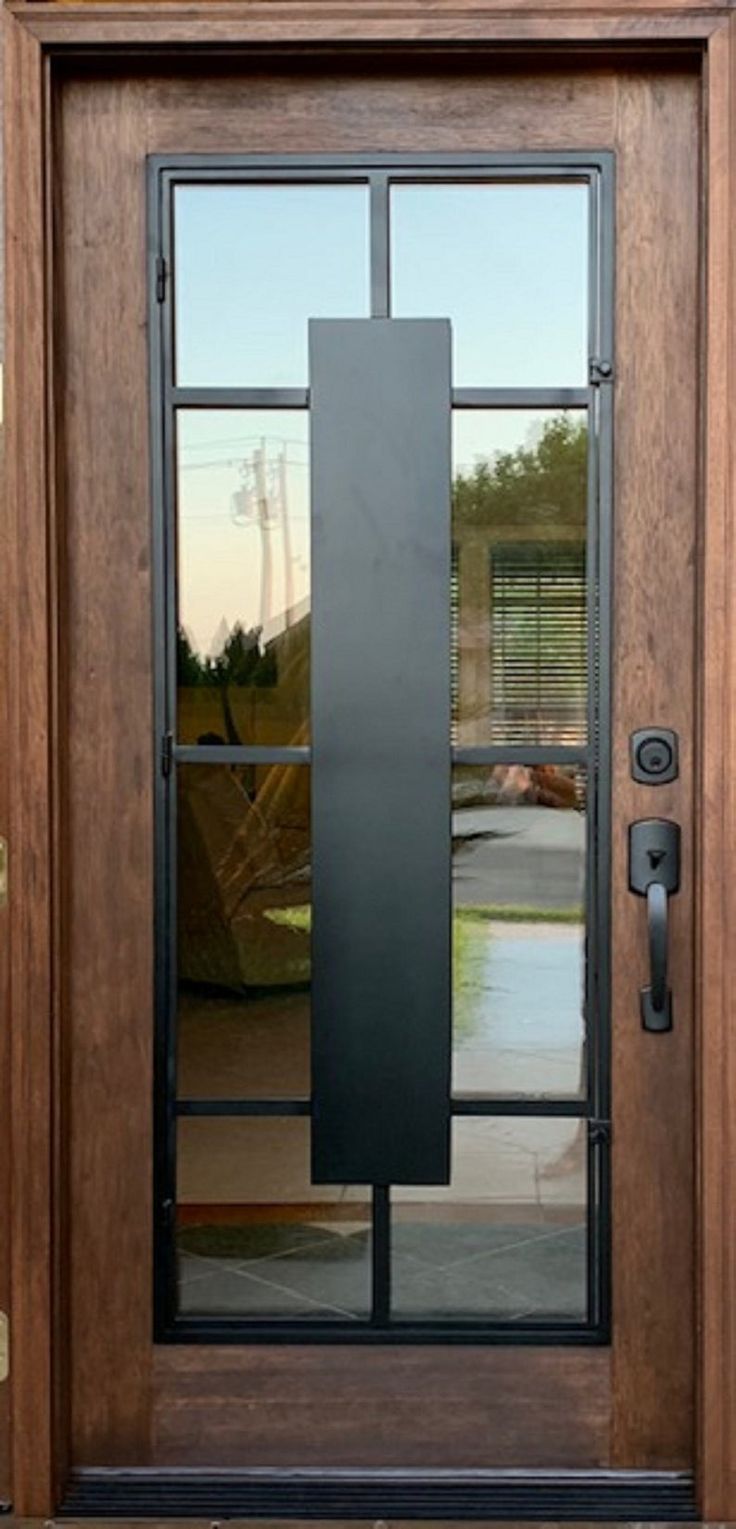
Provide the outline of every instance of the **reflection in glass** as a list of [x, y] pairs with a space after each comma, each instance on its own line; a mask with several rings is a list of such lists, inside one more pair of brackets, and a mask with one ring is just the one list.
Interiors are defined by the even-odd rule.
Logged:
[[314, 1186], [310, 1179], [310, 1123], [306, 1118], [182, 1118], [178, 1124], [177, 1181], [177, 1238], [180, 1311], [185, 1314], [230, 1314], [253, 1318], [342, 1320], [365, 1317], [370, 1308], [371, 1244], [369, 1191], [361, 1186]]
[[586, 1121], [527, 1117], [455, 1119], [453, 1130], [452, 1178], [449, 1187], [392, 1189], [392, 1291], [394, 1311], [398, 1318], [509, 1320], [581, 1320], [586, 1316]]
[[303, 743], [307, 738], [309, 698], [309, 497], [308, 416], [305, 412], [184, 410], [177, 413], [178, 737], [185, 743], [272, 744]]
[[178, 1093], [184, 1097], [301, 1097], [309, 1095], [310, 875], [309, 768], [298, 764], [258, 767], [196, 764], [178, 767]]
[[587, 382], [588, 189], [583, 184], [415, 184], [391, 188], [391, 303], [393, 316], [448, 317], [453, 324], [454, 384], [459, 387], [524, 386], [584, 386]]
[[453, 1082], [455, 1094], [579, 1097], [585, 1093], [585, 772], [557, 765], [519, 766], [455, 767], [453, 774]]
[[307, 384], [307, 324], [310, 317], [361, 317], [369, 313], [369, 263], [368, 188], [360, 185], [219, 185], [182, 185], [175, 189], [175, 272], [176, 380], [179, 386], [301, 387]]
[[455, 740], [464, 745], [495, 743], [573, 744], [586, 742], [588, 658], [586, 572], [587, 434], [585, 412], [456, 411], [453, 416], [453, 703]]

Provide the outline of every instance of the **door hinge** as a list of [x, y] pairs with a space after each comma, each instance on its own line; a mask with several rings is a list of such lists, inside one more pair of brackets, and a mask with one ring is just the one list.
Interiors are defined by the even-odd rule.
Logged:
[[10, 1363], [9, 1348], [10, 1343], [9, 1330], [9, 1318], [5, 1312], [0, 1311], [0, 1383], [8, 1379]]
[[167, 264], [165, 258], [160, 254], [156, 260], [156, 299], [158, 303], [163, 303], [166, 297], [167, 269]]
[[5, 907], [8, 901], [8, 846], [6, 837], [0, 836], [0, 908]]
[[588, 1118], [588, 1136], [589, 1142], [593, 1145], [597, 1145], [601, 1144], [606, 1145], [610, 1144], [612, 1133], [612, 1125], [610, 1121], [595, 1118]]
[[614, 371], [613, 362], [607, 357], [591, 357], [589, 363], [589, 381], [591, 385], [598, 385], [602, 383], [612, 383], [614, 380]]
[[168, 731], [162, 735], [161, 742], [161, 751], [160, 755], [162, 776], [167, 777], [171, 774], [173, 760], [173, 733]]

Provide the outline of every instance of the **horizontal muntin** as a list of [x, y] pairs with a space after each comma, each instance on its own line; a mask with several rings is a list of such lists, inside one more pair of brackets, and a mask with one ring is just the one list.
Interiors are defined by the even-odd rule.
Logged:
[[[281, 410], [307, 410], [310, 406], [309, 388], [189, 387], [171, 385], [168, 391], [168, 402], [177, 409]], [[451, 403], [454, 410], [585, 409], [591, 403], [591, 389], [584, 387], [568, 388], [500, 387], [482, 388], [452, 388]]]
[[[501, 744], [497, 745], [455, 745], [450, 748], [451, 763], [455, 765], [481, 765], [485, 764], [516, 765], [558, 764], [585, 767], [590, 764], [590, 750], [584, 745], [556, 745]], [[175, 743], [172, 750], [173, 762], [183, 765], [195, 764], [311, 764], [311, 750], [310, 746], [246, 745], [202, 745]]]
[[[453, 1117], [519, 1117], [589, 1119], [593, 1118], [590, 1105], [585, 1099], [523, 1096], [493, 1097], [478, 1097], [470, 1095], [453, 1095], [450, 1101], [450, 1112]], [[284, 1118], [312, 1115], [312, 1105], [309, 1099], [207, 1098], [188, 1097], [174, 1101], [174, 1113], [181, 1118], [271, 1117]]]

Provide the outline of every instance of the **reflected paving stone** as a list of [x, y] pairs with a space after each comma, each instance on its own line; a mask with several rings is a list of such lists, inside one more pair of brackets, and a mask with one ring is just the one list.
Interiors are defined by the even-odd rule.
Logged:
[[[268, 1283], [250, 1278], [227, 1266], [220, 1265], [203, 1279], [187, 1283], [180, 1289], [180, 1309], [183, 1315], [209, 1315], [276, 1316], [302, 1318], [306, 1315], [304, 1300], [297, 1295]], [[314, 1315], [325, 1316], [324, 1308], [317, 1308]]]
[[[585, 1226], [542, 1232], [513, 1228], [495, 1229], [495, 1238], [486, 1238], [485, 1250], [478, 1245], [485, 1239], [473, 1237], [474, 1251], [459, 1257], [456, 1241], [454, 1261], [431, 1269], [414, 1255], [395, 1258], [393, 1269], [394, 1304], [399, 1314], [413, 1314], [434, 1318], [472, 1316], [509, 1320], [528, 1316], [574, 1318], [584, 1317], [586, 1300]], [[445, 1251], [449, 1253], [452, 1245], [449, 1239]], [[522, 1233], [514, 1242], [513, 1232]], [[413, 1242], [421, 1248], [421, 1238]]]
[[522, 1303], [532, 1310], [548, 1315], [583, 1317], [586, 1309], [586, 1228], [582, 1226], [568, 1230], [551, 1232], [531, 1242], [523, 1249], [508, 1249], [493, 1256], [493, 1276], [516, 1291]]
[[461, 1263], [470, 1258], [516, 1247], [539, 1236], [539, 1228], [532, 1226], [477, 1226], [403, 1224], [395, 1222], [392, 1235], [392, 1249], [397, 1258], [404, 1256], [437, 1269]]
[[[231, 1228], [230, 1258], [204, 1259], [183, 1255], [180, 1264], [180, 1289], [181, 1309], [184, 1313], [225, 1311], [249, 1316], [349, 1318], [367, 1315], [370, 1303], [370, 1241], [367, 1229], [327, 1232], [313, 1227], [289, 1228]], [[242, 1261], [243, 1252], [255, 1244], [260, 1250], [257, 1257]], [[272, 1233], [281, 1233], [281, 1251], [275, 1251], [279, 1243]]]

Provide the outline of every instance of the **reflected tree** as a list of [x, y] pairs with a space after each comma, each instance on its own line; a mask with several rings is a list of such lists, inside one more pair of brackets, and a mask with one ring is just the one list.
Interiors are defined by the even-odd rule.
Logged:
[[498, 453], [493, 461], [479, 461], [472, 470], [457, 473], [453, 486], [453, 521], [457, 528], [474, 525], [491, 530], [496, 527], [540, 528], [544, 526], [579, 526], [583, 532], [586, 518], [586, 489], [587, 431], [585, 421], [563, 413], [549, 420], [536, 444]]

